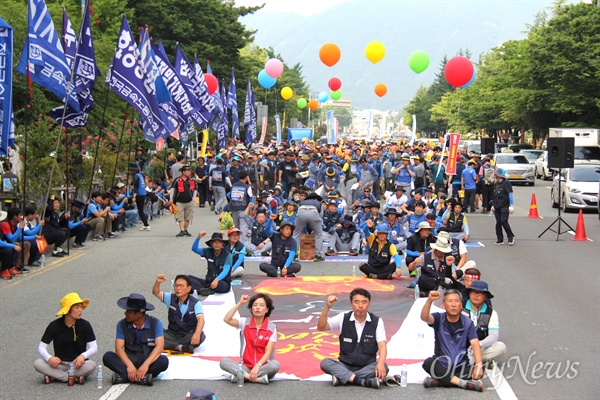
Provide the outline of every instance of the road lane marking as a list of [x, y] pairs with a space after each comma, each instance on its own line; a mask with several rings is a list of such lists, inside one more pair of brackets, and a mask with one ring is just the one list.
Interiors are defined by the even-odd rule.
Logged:
[[497, 364], [495, 363], [491, 373], [485, 373], [490, 381], [494, 387], [498, 396], [502, 400], [517, 400], [517, 397], [502, 373], [498, 368]]
[[112, 385], [111, 388], [98, 400], [114, 400], [118, 398], [127, 388], [129, 385], [129, 383], [124, 384]]

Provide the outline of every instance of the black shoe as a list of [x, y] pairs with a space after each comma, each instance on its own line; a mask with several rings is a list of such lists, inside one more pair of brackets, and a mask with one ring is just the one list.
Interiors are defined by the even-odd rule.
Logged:
[[213, 294], [216, 292], [211, 288], [204, 288], [200, 290], [199, 294], [202, 296], [208, 296]]
[[502, 240], [497, 240], [495, 243], [495, 245], [503, 245], [504, 243], [504, 241]]
[[111, 383], [114, 385], [115, 384], [121, 384], [127, 382], [127, 379], [126, 379], [119, 374], [118, 373], [114, 373], [112, 377]]
[[514, 245], [515, 241], [514, 243], [514, 238], [509, 238], [508, 241], [508, 245], [510, 246]]
[[24, 274], [25, 273], [29, 273], [30, 271], [31, 270], [25, 267], [21, 267], [23, 268], [20, 268], [20, 272]]
[[351, 249], [349, 253], [350, 256], [357, 256], [359, 254], [357, 249]]
[[380, 389], [380, 382], [378, 378], [376, 377], [372, 377], [374, 378], [366, 378], [364, 382], [366, 388], [367, 387], [368, 387], [376, 389]]
[[182, 350], [180, 351], [187, 353], [194, 353], [194, 347], [191, 345], [182, 345]]
[[63, 250], [60, 252], [64, 255], [62, 256], [68, 256], [69, 254], [70, 253]]
[[52, 252], [52, 256], [55, 257], [60, 257], [58, 258], [64, 257], [64, 254], [61, 252], [63, 251], [59, 252], [53, 250]]
[[175, 236], [178, 237], [184, 237], [186, 236], [185, 231], [181, 231]]
[[152, 374], [147, 374], [139, 381], [135, 383], [142, 385], [151, 386], [153, 385], [153, 378]]
[[335, 251], [331, 248], [329, 248], [326, 253], [325, 255], [328, 256], [333, 256], [335, 255]]
[[191, 237], [192, 236], [186, 229], [184, 232], [186, 237]]
[[423, 384], [425, 388], [442, 387], [441, 381], [440, 380], [429, 377], [426, 377], [423, 382]]
[[469, 382], [468, 380], [464, 389], [467, 390], [481, 392], [483, 392], [484, 388], [484, 384], [483, 383], [479, 381], [475, 381], [469, 380]]
[[332, 376], [332, 384], [334, 387], [341, 386], [343, 385], [341, 381], [336, 377], [334, 376]]
[[318, 262], [323, 261], [325, 260], [323, 256], [321, 255], [315, 255], [314, 260], [314, 262]]

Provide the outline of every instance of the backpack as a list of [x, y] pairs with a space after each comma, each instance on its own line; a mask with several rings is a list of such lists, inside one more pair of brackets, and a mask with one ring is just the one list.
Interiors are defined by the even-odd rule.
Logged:
[[496, 180], [494, 172], [494, 168], [492, 166], [488, 167], [484, 167], [484, 176], [483, 180], [486, 185], [491, 185], [495, 184]]

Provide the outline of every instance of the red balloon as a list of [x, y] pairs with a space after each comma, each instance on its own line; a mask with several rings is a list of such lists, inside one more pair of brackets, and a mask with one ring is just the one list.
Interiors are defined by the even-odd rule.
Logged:
[[329, 88], [333, 91], [337, 91], [337, 90], [341, 89], [342, 83], [340, 79], [336, 77], [334, 77], [330, 79], [328, 83]]
[[208, 88], [209, 94], [213, 94], [217, 91], [218, 87], [218, 81], [214, 75], [205, 72], [204, 77]]
[[449, 60], [446, 64], [444, 68], [444, 75], [446, 79], [452, 86], [456, 88], [464, 85], [469, 83], [474, 73], [474, 67], [472, 63], [468, 58], [460, 56], [456, 56]]

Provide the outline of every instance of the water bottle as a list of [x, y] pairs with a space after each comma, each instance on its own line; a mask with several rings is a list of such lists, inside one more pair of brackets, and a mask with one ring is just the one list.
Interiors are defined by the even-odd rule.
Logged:
[[171, 280], [170, 291], [172, 293], [174, 293], [174, 280]]
[[237, 377], [237, 383], [238, 387], [243, 387], [244, 385], [244, 371], [242, 365], [242, 361], [240, 361], [236, 375]]
[[98, 366], [97, 377], [97, 387], [98, 389], [102, 389], [103, 387], [103, 366], [101, 365]]
[[67, 370], [68, 376], [68, 386], [74, 386], [75, 380], [75, 373], [74, 364], [71, 362], [69, 365], [68, 372]]
[[408, 365], [404, 364], [401, 371], [401, 379], [400, 386], [403, 387], [407, 387], [407, 366]]
[[197, 299], [198, 297], [198, 293], [196, 289], [195, 288], [192, 294], [193, 297]]
[[45, 257], [46, 256], [42, 254], [41, 258], [40, 259], [40, 267], [43, 268], [44, 268], [46, 263]]
[[414, 292], [414, 296], [415, 300], [416, 300], [420, 298], [420, 289], [418, 283], [418, 281], [415, 285]]
[[281, 268], [277, 268], [277, 276], [279, 279], [282, 275], [281, 274]]
[[356, 278], [357, 277], [356, 272], [356, 265], [353, 265], [352, 270], [352, 278]]

